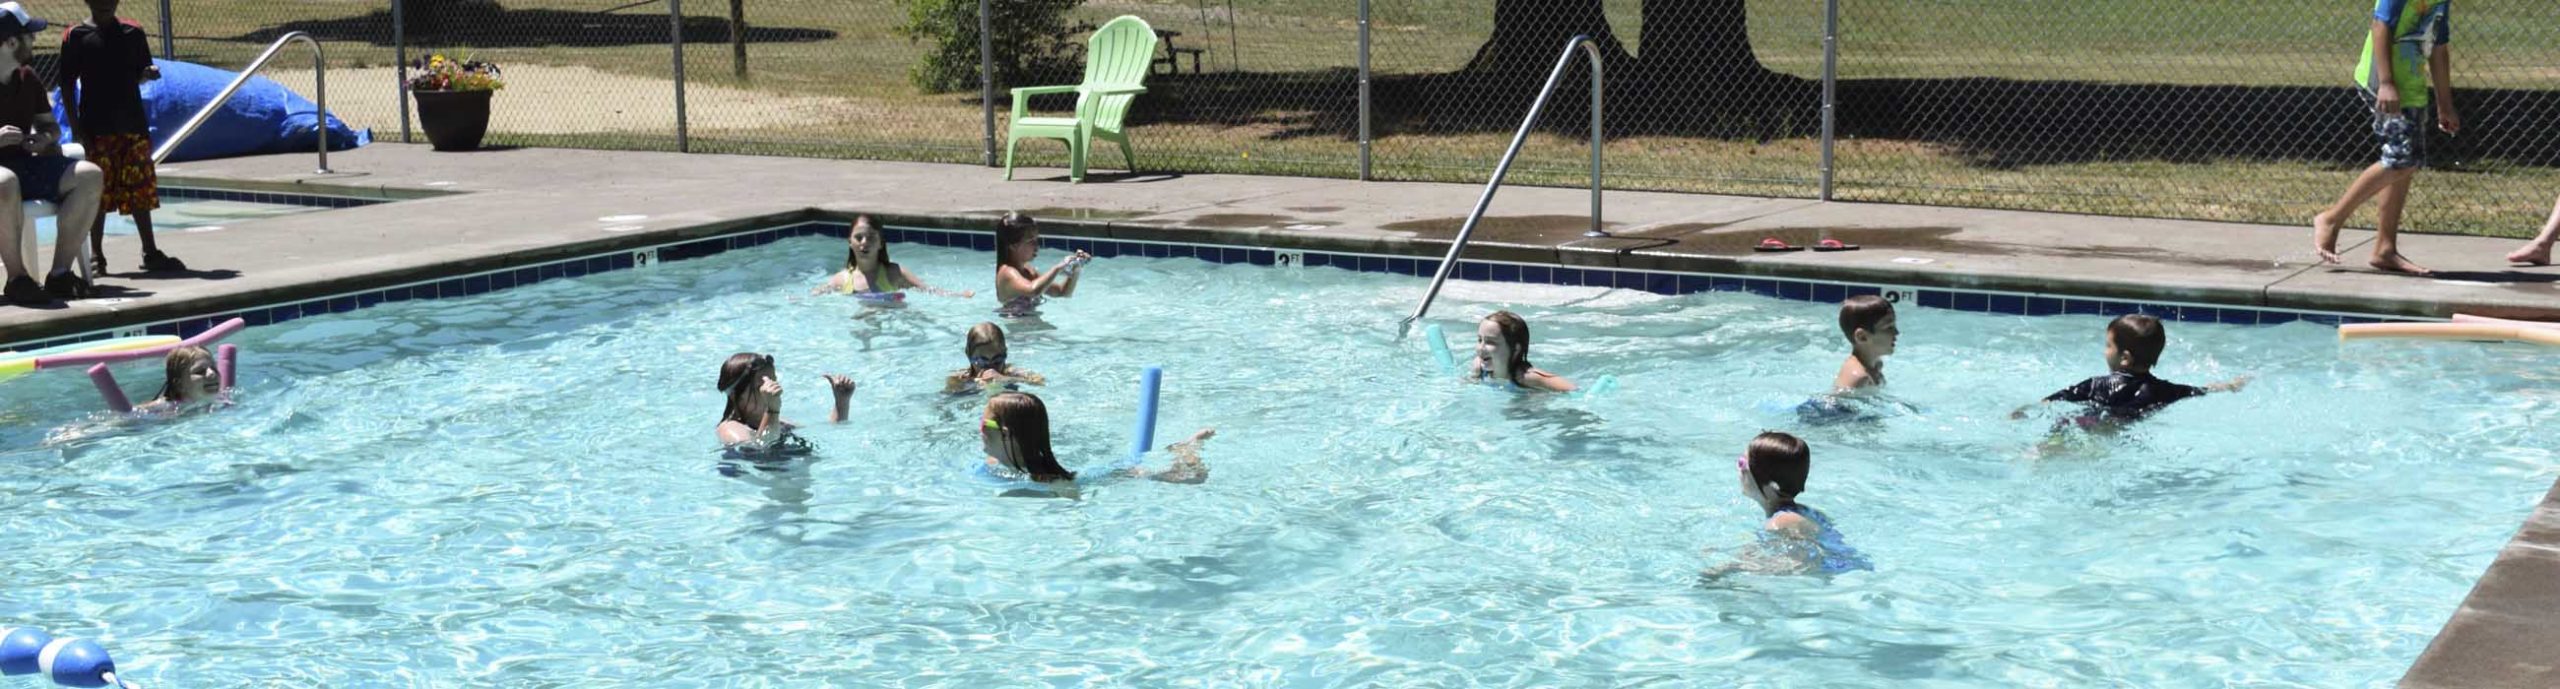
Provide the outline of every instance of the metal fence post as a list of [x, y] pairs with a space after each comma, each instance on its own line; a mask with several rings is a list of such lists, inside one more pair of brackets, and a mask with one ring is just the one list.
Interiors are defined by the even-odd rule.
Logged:
[[172, 12], [172, 0], [161, 0], [159, 4], [162, 55], [163, 59], [175, 60]]
[[397, 98], [400, 117], [401, 143], [413, 143], [410, 107], [408, 61], [405, 39], [404, 3], [400, 0], [391, 0], [392, 40], [395, 46], [395, 61], [397, 73]]
[[979, 0], [977, 12], [981, 82], [982, 138], [982, 166], [992, 167], [996, 165], [994, 117], [995, 77], [993, 73], [991, 0]]
[[1821, 91], [1821, 126], [1819, 199], [1826, 202], [1834, 199], [1835, 160], [1834, 153], [1838, 71], [1837, 61], [1838, 53], [1837, 39], [1839, 0], [1824, 0], [1823, 48], [1824, 54]]
[[1357, 135], [1358, 179], [1364, 181], [1372, 180], [1372, 104], [1371, 81], [1372, 76], [1371, 57], [1371, 0], [1360, 0], [1358, 4], [1357, 31], [1357, 109], [1358, 131]]
[[675, 107], [677, 145], [679, 152], [689, 152], [689, 145], [684, 54], [683, 19], [681, 0], [668, 0], [670, 11]]

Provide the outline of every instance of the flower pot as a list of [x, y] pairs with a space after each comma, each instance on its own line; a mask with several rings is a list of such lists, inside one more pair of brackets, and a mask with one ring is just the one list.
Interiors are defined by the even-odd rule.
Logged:
[[415, 99], [421, 126], [435, 151], [468, 151], [478, 149], [487, 130], [493, 91], [414, 91], [410, 94]]

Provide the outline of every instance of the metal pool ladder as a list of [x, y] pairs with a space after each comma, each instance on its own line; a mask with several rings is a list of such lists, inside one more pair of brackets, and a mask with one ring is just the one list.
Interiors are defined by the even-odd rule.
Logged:
[[247, 81], [253, 77], [289, 43], [297, 40], [310, 46], [313, 53], [316, 103], [318, 107], [318, 174], [332, 174], [327, 161], [329, 144], [328, 135], [329, 114], [326, 98], [325, 62], [321, 43], [306, 32], [294, 31], [280, 36], [252, 61], [207, 105], [198, 112], [152, 153], [152, 162], [156, 165], [162, 162], [203, 125], [214, 113], [225, 105]]
[[1475, 206], [1460, 228], [1424, 296], [1411, 315], [1400, 322], [1399, 337], [1424, 316], [1446, 281], [1458, 264], [1460, 255], [1500, 187], [1578, 49], [1589, 59], [1591, 90], [1590, 141], [1591, 226], [1585, 237], [1610, 237], [1602, 228], [1603, 116], [1604, 59], [1590, 35], [1578, 35], [1570, 39], [1498, 164]]

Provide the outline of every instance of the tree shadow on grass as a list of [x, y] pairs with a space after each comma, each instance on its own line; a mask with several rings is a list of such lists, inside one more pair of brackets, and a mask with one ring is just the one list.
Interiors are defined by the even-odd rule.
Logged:
[[[410, 16], [404, 29], [410, 45], [454, 46], [480, 48], [595, 47], [667, 44], [670, 31], [669, 18], [663, 14], [582, 12], [532, 9], [505, 9], [467, 4], [464, 9], [432, 21]], [[391, 14], [385, 9], [366, 14], [329, 19], [289, 22], [218, 40], [265, 44], [289, 32], [302, 30], [323, 41], [358, 41], [380, 46], [393, 46]], [[833, 40], [839, 36], [836, 30], [756, 26], [750, 16], [744, 40], [751, 43], [785, 43]], [[723, 44], [730, 42], [730, 22], [725, 18], [687, 16], [682, 33], [686, 43]]]
[[[1842, 139], [1932, 144], [1980, 169], [2105, 162], [2307, 161], [2349, 166], [2371, 162], [2376, 152], [2370, 133], [2370, 109], [2352, 87], [2286, 87], [2136, 84], [1957, 78], [1844, 80], [1839, 86], [1838, 136]], [[1357, 74], [1349, 68], [1295, 72], [1152, 75], [1131, 113], [1132, 124], [1190, 124], [1245, 129], [1266, 140], [1358, 137]], [[1646, 89], [1631, 81], [1608, 86], [1607, 136], [1654, 136], [1762, 142], [1820, 136], [1818, 83], [1788, 77], [1732, 91]], [[1515, 130], [1536, 93], [1531, 88], [1507, 87], [1465, 73], [1373, 75], [1372, 136], [1506, 134]], [[2466, 127], [2458, 138], [2430, 130], [2430, 163], [2439, 168], [2487, 161], [2535, 167], [2560, 167], [2560, 91], [2471, 89], [2456, 94]], [[1540, 123], [1540, 130], [1571, 137], [1587, 133], [1587, 90], [1577, 81], [1559, 90]], [[1070, 108], [1072, 96], [1034, 104], [1054, 111]]]

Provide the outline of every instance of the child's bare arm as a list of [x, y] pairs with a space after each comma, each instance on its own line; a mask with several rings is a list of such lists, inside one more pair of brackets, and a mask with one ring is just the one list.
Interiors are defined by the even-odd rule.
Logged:
[[2229, 381], [2206, 386], [2207, 392], [2219, 393], [2236, 392], [2242, 390], [2254, 377], [2244, 375]]
[[2429, 58], [2430, 80], [2439, 128], [2449, 134], [2459, 134], [2462, 125], [2453, 96], [2452, 69], [2449, 45], [2437, 45]]
[[2386, 116], [2397, 114], [2400, 109], [2400, 98], [2394, 78], [2396, 73], [2392, 63], [2394, 56], [2394, 38], [2392, 24], [2376, 18], [2371, 23], [2369, 42], [2373, 57], [2371, 71], [2367, 76], [2376, 96], [2376, 108], [2378, 113]]

